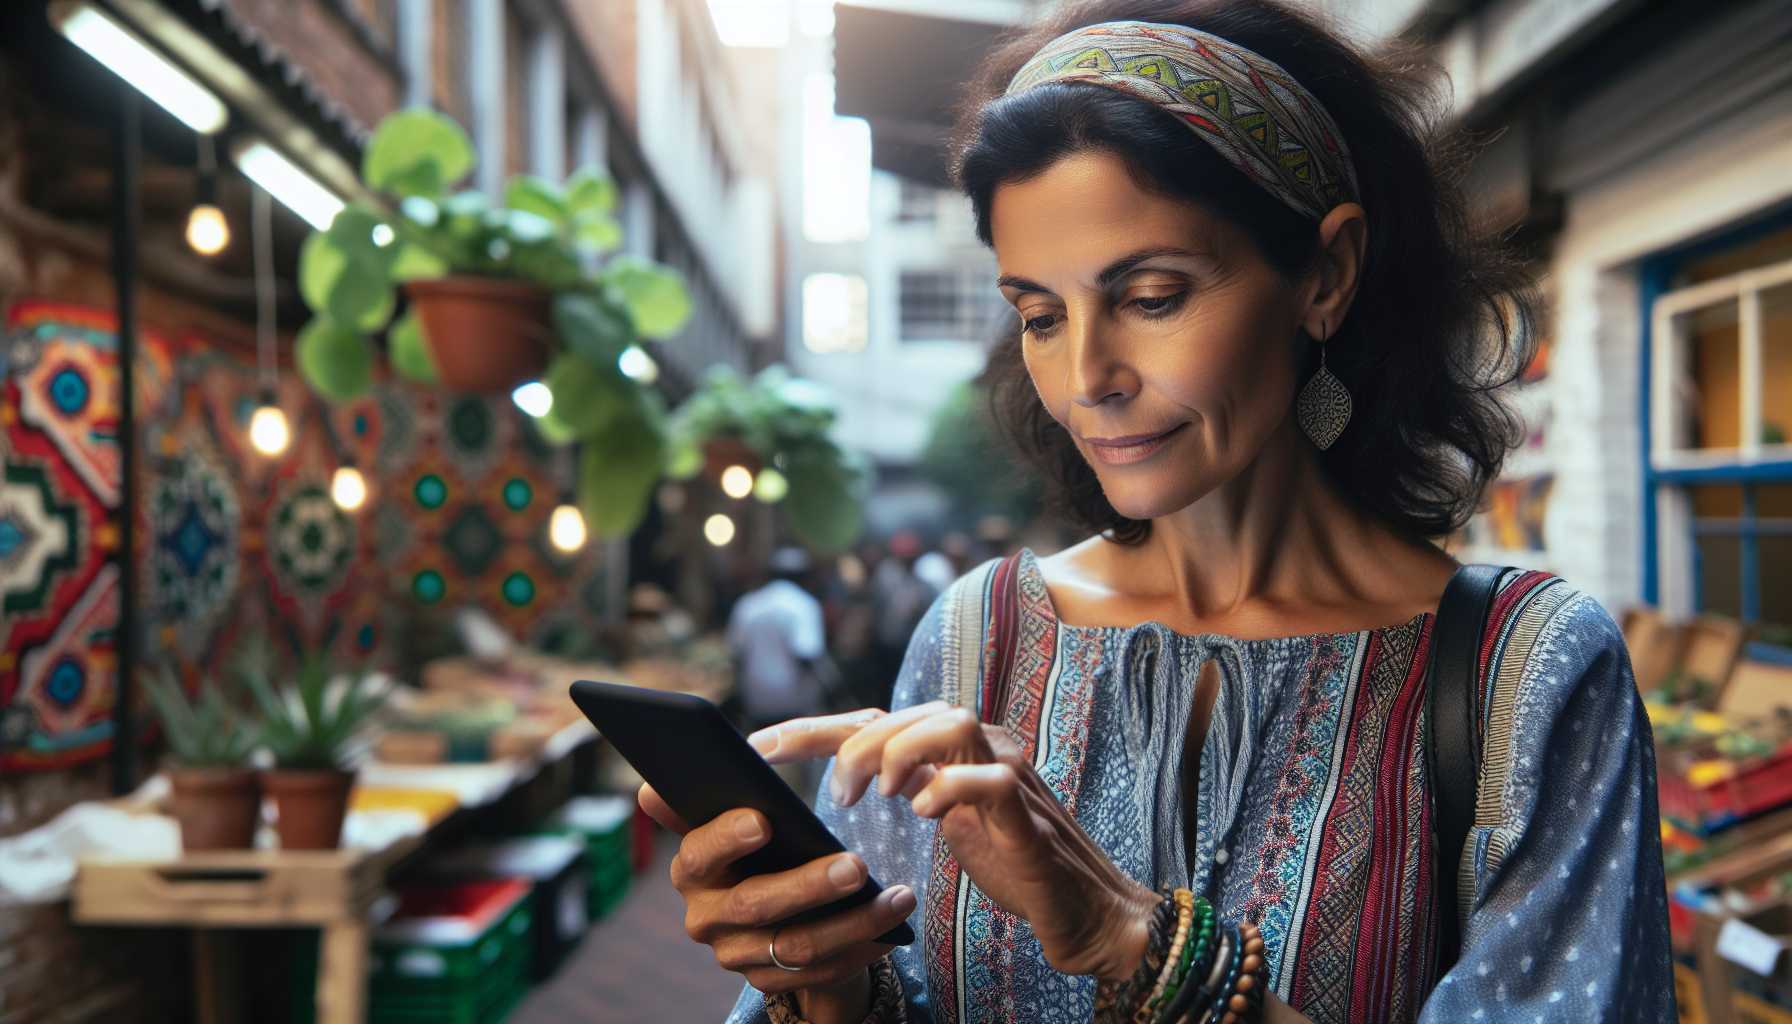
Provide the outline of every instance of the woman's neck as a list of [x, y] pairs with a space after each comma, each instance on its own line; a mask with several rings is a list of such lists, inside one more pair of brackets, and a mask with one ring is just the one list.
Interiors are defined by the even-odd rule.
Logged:
[[1440, 592], [1450, 561], [1433, 547], [1400, 538], [1356, 508], [1331, 485], [1314, 450], [1300, 435], [1291, 417], [1249, 468], [1187, 508], [1153, 521], [1150, 537], [1128, 559], [1137, 570], [1136, 585], [1195, 620], [1219, 622], [1250, 621], [1266, 615], [1280, 618], [1292, 611], [1332, 608], [1394, 609], [1412, 603], [1427, 607], [1427, 596]]

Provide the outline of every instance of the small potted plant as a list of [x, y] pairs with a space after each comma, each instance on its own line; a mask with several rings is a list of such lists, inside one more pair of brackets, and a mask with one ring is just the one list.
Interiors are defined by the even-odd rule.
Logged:
[[298, 285], [314, 316], [297, 337], [294, 356], [301, 375], [326, 401], [347, 401], [368, 393], [373, 384], [378, 335], [383, 335], [392, 368], [403, 377], [461, 392], [495, 393], [538, 377], [552, 395], [552, 406], [534, 420], [544, 440], [581, 446], [579, 496], [589, 527], [600, 536], [624, 536], [640, 522], [663, 469], [666, 425], [664, 402], [653, 388], [624, 372], [625, 357], [643, 355], [645, 343], [677, 335], [693, 308], [681, 276], [670, 267], [616, 251], [622, 243], [614, 181], [597, 169], [578, 170], [563, 185], [525, 174], [511, 179], [500, 197], [454, 187], [473, 170], [476, 156], [463, 129], [433, 110], [415, 109], [396, 112], [381, 122], [365, 150], [361, 176], [372, 201], [346, 207], [328, 228], [310, 234], [301, 251]]
[[291, 688], [276, 689], [262, 663], [245, 669], [243, 677], [262, 713], [261, 740], [272, 756], [275, 768], [262, 774], [262, 783], [276, 805], [276, 828], [282, 849], [334, 849], [338, 844], [355, 773], [348, 760], [364, 727], [383, 702], [383, 694], [374, 690], [370, 675], [352, 674], [335, 684], [323, 659], [314, 656], [304, 661]]
[[703, 475], [715, 480], [730, 466], [741, 466], [754, 474], [753, 497], [766, 504], [782, 503], [787, 524], [798, 540], [820, 551], [842, 551], [862, 533], [865, 472], [859, 459], [836, 444], [830, 436], [837, 414], [831, 396], [820, 384], [792, 376], [784, 367], [773, 365], [748, 378], [725, 366], [712, 369], [671, 418], [668, 474], [681, 479]]
[[160, 677], [145, 680], [150, 699], [161, 723], [174, 762], [167, 770], [171, 785], [171, 810], [180, 827], [183, 849], [190, 851], [251, 848], [260, 811], [261, 795], [257, 778], [248, 761], [257, 741], [254, 727], [234, 710], [216, 685], [202, 686], [198, 696], [190, 700], [170, 672], [164, 669]]

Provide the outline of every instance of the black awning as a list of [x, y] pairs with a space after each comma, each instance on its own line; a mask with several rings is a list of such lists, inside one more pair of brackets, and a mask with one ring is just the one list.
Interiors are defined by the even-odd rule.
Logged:
[[900, 176], [940, 186], [947, 185], [947, 142], [956, 105], [966, 84], [1009, 26], [983, 21], [954, 19], [843, 3], [835, 4], [835, 108], [840, 116], [865, 118], [871, 125], [874, 167]]

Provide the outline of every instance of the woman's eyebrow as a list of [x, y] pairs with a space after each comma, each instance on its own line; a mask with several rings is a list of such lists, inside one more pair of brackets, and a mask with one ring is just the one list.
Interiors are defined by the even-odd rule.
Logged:
[[[1191, 250], [1179, 247], [1155, 247], [1137, 251], [1111, 262], [1097, 276], [1097, 284], [1104, 289], [1134, 270], [1141, 263], [1160, 257], [1191, 257], [1199, 255]], [[1003, 275], [996, 280], [999, 288], [1014, 288], [1023, 292], [1054, 294], [1050, 289], [1034, 281], [1014, 275]]]

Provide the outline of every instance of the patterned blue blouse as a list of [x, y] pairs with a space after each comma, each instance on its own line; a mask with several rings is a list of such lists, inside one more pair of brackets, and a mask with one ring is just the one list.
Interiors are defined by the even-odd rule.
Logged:
[[[1252, 640], [1175, 633], [1154, 622], [1129, 628], [1068, 626], [1058, 621], [1033, 555], [972, 571], [937, 601], [915, 634], [895, 692], [896, 707], [940, 699], [977, 707], [986, 664], [1007, 665], [1006, 723], [1059, 799], [1120, 868], [1145, 886], [1188, 885], [1213, 901], [1224, 917], [1254, 921], [1264, 930], [1272, 990], [1313, 1021], [1671, 1021], [1675, 1020], [1651, 737], [1619, 631], [1598, 603], [1549, 574], [1515, 571], [1505, 576], [1483, 640], [1480, 704], [1484, 749], [1474, 825], [1461, 866], [1466, 917], [1460, 961], [1434, 985], [1431, 810], [1421, 711], [1433, 615], [1362, 632]], [[884, 884], [910, 883], [920, 898], [911, 922], [922, 941], [894, 951], [913, 1022], [1087, 1022], [1092, 1015], [1094, 979], [1053, 972], [1025, 922], [994, 905], [959, 869], [930, 821], [874, 791], [852, 809], [832, 805], [824, 778], [817, 809]], [[1199, 764], [1196, 851], [1184, 850], [1181, 754], [1198, 670], [1216, 660], [1222, 681]], [[1015, 596], [1014, 650], [1003, 660], [988, 649], [1004, 592]], [[729, 1020], [764, 1021], [761, 995], [748, 987]]]

